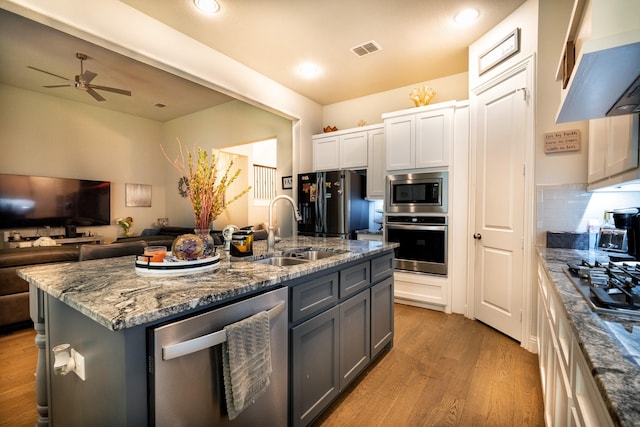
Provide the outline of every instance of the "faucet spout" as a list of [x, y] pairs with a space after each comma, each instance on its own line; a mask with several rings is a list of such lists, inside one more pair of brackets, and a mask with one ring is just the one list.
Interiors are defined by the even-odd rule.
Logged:
[[299, 211], [295, 205], [295, 201], [290, 196], [284, 195], [280, 195], [273, 198], [270, 202], [268, 210], [269, 211], [268, 218], [268, 236], [267, 240], [268, 248], [268, 252], [273, 252], [275, 249], [275, 237], [273, 223], [273, 208], [277, 203], [278, 200], [282, 199], [286, 200], [290, 203], [293, 210], [296, 222], [301, 220], [301, 216]]

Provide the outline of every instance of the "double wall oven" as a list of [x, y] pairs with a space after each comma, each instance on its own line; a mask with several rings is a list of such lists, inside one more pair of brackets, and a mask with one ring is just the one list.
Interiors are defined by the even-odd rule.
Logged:
[[432, 172], [397, 175], [389, 175], [386, 179], [385, 202], [385, 241], [399, 243], [399, 247], [395, 248], [395, 269], [440, 275], [448, 275], [447, 259], [448, 223], [447, 208], [448, 190], [448, 172]]

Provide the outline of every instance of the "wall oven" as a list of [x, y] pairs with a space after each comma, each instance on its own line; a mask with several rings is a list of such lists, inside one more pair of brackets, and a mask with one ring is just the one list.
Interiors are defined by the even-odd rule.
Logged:
[[399, 247], [395, 248], [395, 269], [441, 275], [448, 275], [447, 258], [448, 225], [446, 216], [387, 215], [385, 223], [385, 241], [399, 243]]
[[388, 214], [403, 213], [447, 213], [447, 200], [448, 172], [444, 172], [418, 173], [395, 175], [390, 175], [386, 177], [386, 195], [385, 212]]

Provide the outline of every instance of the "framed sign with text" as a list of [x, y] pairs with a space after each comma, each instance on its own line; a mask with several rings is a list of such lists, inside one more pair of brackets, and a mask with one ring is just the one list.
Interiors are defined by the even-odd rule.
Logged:
[[481, 75], [492, 68], [514, 55], [520, 51], [520, 28], [516, 28], [510, 33], [491, 48], [479, 56], [479, 74]]

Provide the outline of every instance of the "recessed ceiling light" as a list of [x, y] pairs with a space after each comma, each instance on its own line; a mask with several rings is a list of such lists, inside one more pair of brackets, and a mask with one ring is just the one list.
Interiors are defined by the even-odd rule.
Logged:
[[209, 14], [214, 14], [218, 12], [220, 8], [220, 6], [217, 1], [213, 0], [194, 0], [194, 3], [197, 8], [204, 13]]
[[478, 10], [472, 8], [468, 8], [461, 11], [455, 16], [454, 20], [458, 25], [462, 26], [466, 26], [472, 23], [478, 18], [479, 14]]
[[320, 69], [317, 65], [313, 63], [308, 62], [301, 64], [298, 68], [298, 73], [302, 76], [306, 78], [312, 78], [316, 77], [321, 73]]

